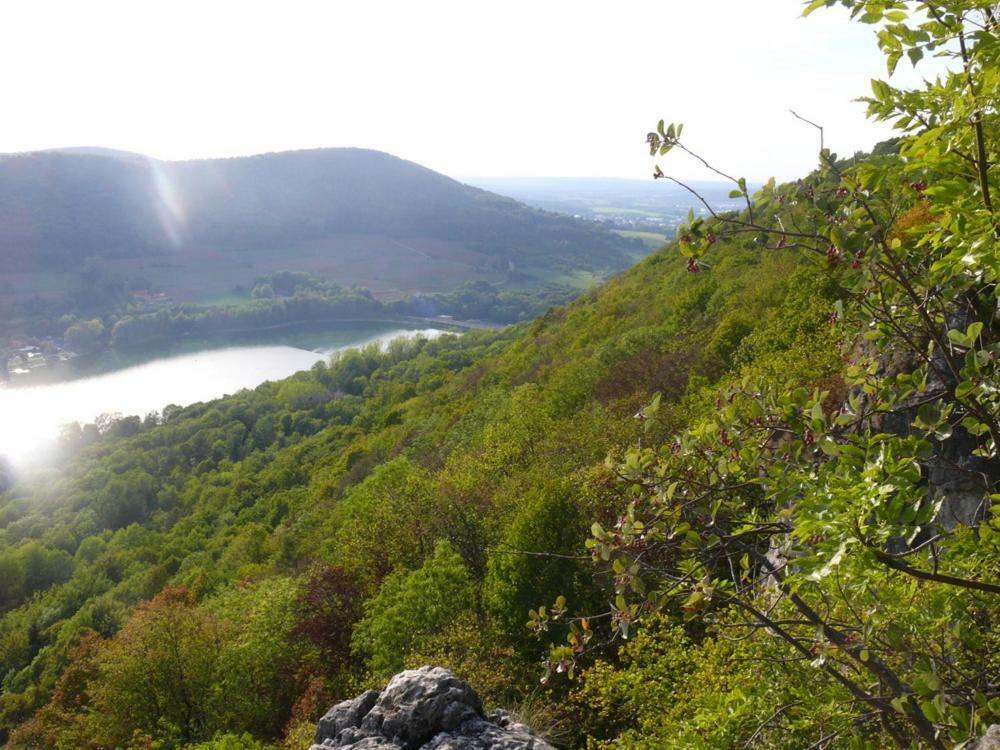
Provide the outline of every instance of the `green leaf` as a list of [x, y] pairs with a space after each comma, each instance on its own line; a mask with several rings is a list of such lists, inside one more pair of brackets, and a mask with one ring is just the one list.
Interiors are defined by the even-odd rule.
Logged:
[[919, 407], [915, 423], [919, 427], [923, 429], [933, 430], [937, 427], [941, 420], [942, 415], [940, 407], [936, 404], [932, 403], [925, 403]]
[[972, 342], [967, 335], [957, 330], [952, 329], [948, 331], [948, 337], [951, 342], [957, 346], [962, 347], [968, 347], [972, 345]]
[[891, 52], [887, 57], [887, 70], [890, 76], [893, 74], [896, 68], [901, 57], [902, 52]]
[[816, 10], [828, 4], [827, 0], [813, 0], [809, 4], [802, 12], [803, 17], [808, 16]]
[[823, 453], [829, 456], [836, 456], [840, 453], [839, 446], [834, 441], [829, 438], [825, 438], [818, 444]]
[[871, 79], [871, 86], [875, 97], [880, 101], [885, 101], [891, 98], [891, 88], [884, 82], [877, 79]]

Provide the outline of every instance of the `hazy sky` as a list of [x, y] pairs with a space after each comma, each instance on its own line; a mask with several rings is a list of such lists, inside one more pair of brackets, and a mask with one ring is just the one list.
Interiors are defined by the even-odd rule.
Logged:
[[[841, 11], [826, 11], [800, 19], [801, 0], [527, 1], [268, 0], [25, 0], [0, 4], [0, 62], [3, 111], [0, 152], [73, 145], [98, 145], [142, 152], [165, 159], [226, 156], [321, 146], [359, 146], [385, 150], [452, 175], [593, 175], [647, 177], [653, 165], [643, 149], [644, 135], [660, 117], [684, 122], [690, 143], [730, 171], [755, 179], [796, 177], [814, 165], [817, 133], [788, 115], [789, 107], [827, 126], [827, 143], [841, 154], [870, 146], [889, 132], [866, 121], [854, 98], [869, 92], [869, 78], [885, 74], [871, 29], [849, 22]], [[662, 166], [678, 175], [699, 176], [693, 165], [671, 156]]]

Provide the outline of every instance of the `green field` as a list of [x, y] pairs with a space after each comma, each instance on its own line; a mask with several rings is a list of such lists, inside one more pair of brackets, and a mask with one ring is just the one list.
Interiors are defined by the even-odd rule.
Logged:
[[248, 291], [241, 293], [234, 290], [229, 292], [211, 295], [206, 296], [202, 298], [194, 300], [196, 303], [208, 306], [228, 306], [239, 305], [247, 302], [251, 299]]
[[582, 291], [604, 282], [608, 278], [605, 274], [585, 270], [569, 271], [560, 271], [535, 267], [528, 267], [521, 270], [526, 274], [536, 279], [541, 283], [572, 287]]
[[624, 214], [658, 218], [663, 216], [661, 213], [632, 208], [626, 208], [611, 206], [596, 206], [591, 209], [594, 213], [603, 214]]
[[668, 240], [664, 234], [653, 232], [630, 230], [614, 230], [616, 234], [626, 238], [641, 240], [646, 246], [652, 250], [656, 250], [662, 247]]

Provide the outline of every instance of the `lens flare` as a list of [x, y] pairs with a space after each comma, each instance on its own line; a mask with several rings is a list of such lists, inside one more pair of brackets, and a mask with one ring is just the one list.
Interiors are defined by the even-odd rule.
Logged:
[[170, 176], [166, 171], [161, 163], [153, 160], [148, 161], [157, 198], [156, 210], [162, 228], [166, 236], [174, 248], [180, 248], [183, 241], [182, 229], [185, 221], [185, 210], [179, 194]]

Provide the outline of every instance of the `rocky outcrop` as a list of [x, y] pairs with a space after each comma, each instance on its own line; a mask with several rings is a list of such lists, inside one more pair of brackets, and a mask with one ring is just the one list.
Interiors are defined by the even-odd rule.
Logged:
[[347, 750], [552, 750], [551, 746], [526, 727], [513, 721], [505, 712], [497, 711], [486, 716], [475, 690], [448, 671], [438, 667], [423, 667], [397, 674], [381, 693], [370, 690], [357, 697], [334, 706], [319, 722], [312, 750], [339, 748]]
[[968, 750], [1000, 750], [1000, 725], [994, 724], [989, 727], [983, 737], [982, 737], [968, 746]]

